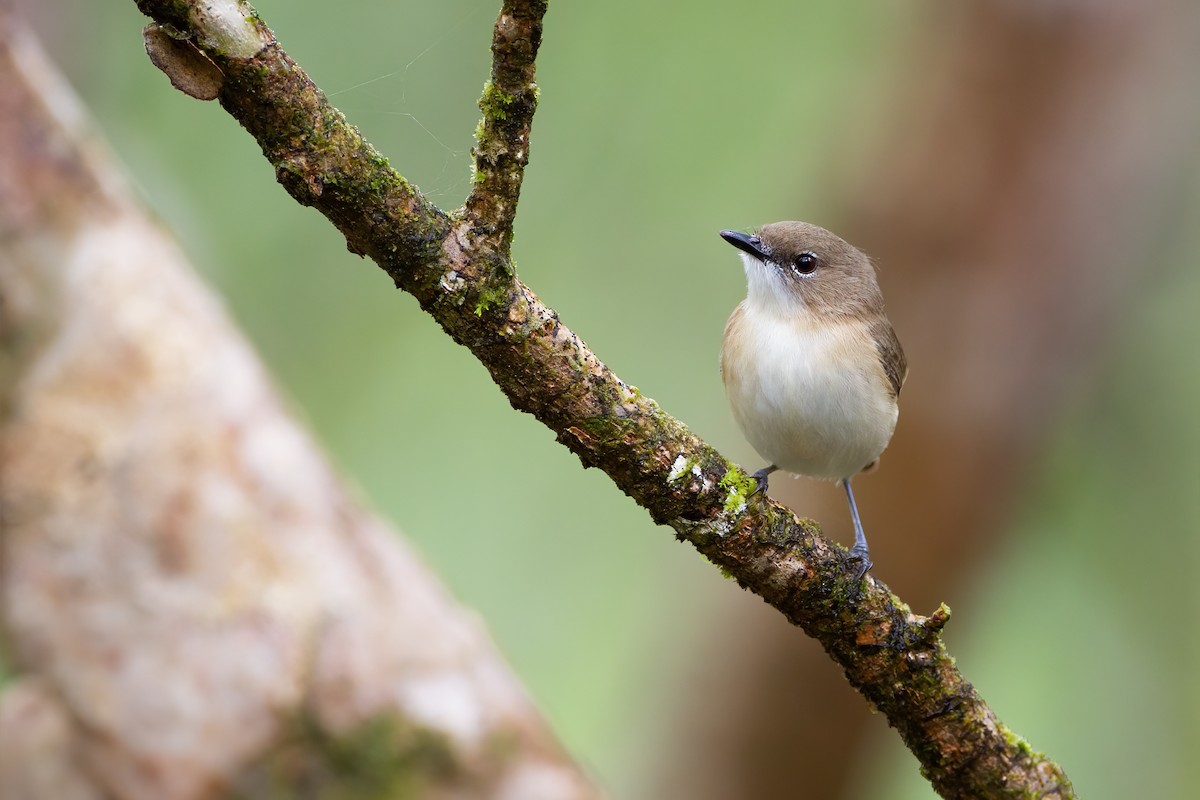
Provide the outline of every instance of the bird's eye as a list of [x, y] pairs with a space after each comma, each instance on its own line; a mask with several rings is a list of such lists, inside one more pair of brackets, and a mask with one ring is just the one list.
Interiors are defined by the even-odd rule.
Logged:
[[796, 258], [794, 264], [794, 268], [798, 273], [805, 274], [810, 274], [817, 268], [819, 260], [815, 254], [806, 250]]

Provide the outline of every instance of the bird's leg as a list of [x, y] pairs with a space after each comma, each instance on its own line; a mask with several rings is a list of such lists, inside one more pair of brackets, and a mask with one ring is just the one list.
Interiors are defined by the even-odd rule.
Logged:
[[756, 481], [756, 487], [755, 491], [751, 493], [751, 497], [760, 493], [765, 493], [768, 487], [768, 476], [779, 468], [773, 464], [758, 470], [750, 476]]
[[863, 530], [849, 478], [840, 481], [845, 491], [848, 499], [855, 532], [855, 542], [850, 551], [851, 556], [860, 562], [859, 570], [855, 578], [856, 582], [862, 579], [871, 568], [873, 564], [869, 557], [868, 545]]

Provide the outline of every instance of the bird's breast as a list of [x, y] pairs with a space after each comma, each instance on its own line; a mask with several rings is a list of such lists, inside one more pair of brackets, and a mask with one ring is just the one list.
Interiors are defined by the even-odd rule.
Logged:
[[869, 321], [831, 322], [753, 312], [743, 303], [731, 316], [725, 331], [721, 361], [723, 378], [734, 418], [750, 443], [763, 458], [785, 470], [814, 477], [836, 480], [852, 476], [877, 458], [888, 444], [896, 424], [898, 409], [869, 332]]

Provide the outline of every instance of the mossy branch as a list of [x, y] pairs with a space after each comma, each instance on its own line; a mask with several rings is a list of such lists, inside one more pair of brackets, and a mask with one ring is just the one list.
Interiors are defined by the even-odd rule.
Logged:
[[287, 55], [249, 5], [233, 0], [136, 0], [142, 12], [187, 37], [225, 75], [217, 98], [259, 143], [282, 184], [295, 199], [320, 211], [345, 235], [350, 251], [371, 257], [451, 335], [479, 358], [515, 408], [535, 415], [588, 467], [602, 468], [622, 490], [748, 590], [756, 593], [822, 644], [850, 681], [898, 730], [938, 793], [949, 798], [1073, 798], [1075, 794], [1063, 771], [1006, 728], [956, 668], [939, 635], [949, 613], [944, 606], [928, 618], [917, 615], [876, 580], [854, 581], [855, 566], [845, 549], [823, 538], [815, 525], [762, 496], [751, 497], [742, 471], [611, 371], [515, 275], [508, 253], [537, 95], [534, 70], [546, 0], [505, 0], [493, 34], [493, 72], [480, 103], [483, 115], [475, 151], [477, 178], [464, 210], [449, 213], [434, 206], [389, 166]]
[[495, 248], [507, 254], [512, 239], [512, 227], [525, 168], [528, 163], [531, 125], [538, 98], [538, 89], [535, 79], [535, 60], [542, 36], [542, 21], [547, 5], [546, 0], [504, 0], [493, 34], [492, 50], [493, 62], [491, 78], [485, 85], [479, 104], [483, 116], [477, 131], [477, 143], [473, 150], [475, 175], [474, 186], [466, 203], [467, 213], [476, 225], [476, 236], [487, 236]]

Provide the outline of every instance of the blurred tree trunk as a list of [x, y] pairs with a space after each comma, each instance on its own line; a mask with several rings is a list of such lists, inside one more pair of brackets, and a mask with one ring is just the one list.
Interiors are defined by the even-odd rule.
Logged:
[[0, 796], [3, 800], [186, 799], [205, 797], [394, 796], [583, 799], [597, 794], [551, 736], [473, 614], [457, 605], [393, 532], [352, 497], [277, 398], [258, 362], [217, 301], [194, 277], [174, 244], [135, 202], [71, 93], [19, 26], [0, 10], [0, 552], [0, 612], [5, 640], [0, 674], [9, 673], [0, 696]]
[[[1126, 296], [1144, 283], [1180, 190], [1178, 165], [1194, 158], [1198, 104], [1193, 78], [1200, 69], [1200, 6], [1167, 0], [1066, 3], [1049, 0], [977, 0], [968, 4], [930, 7], [902, 67], [870, 154], [842, 153], [841, 163], [859, 165], [854, 174], [830, 176], [843, 207], [835, 230], [877, 258], [888, 309], [910, 358], [911, 374], [901, 399], [901, 422], [879, 472], [855, 483], [877, 567], [874, 573], [924, 613], [945, 599], [953, 606], [998, 534], [1037, 448], [1067, 393], [1081, 384]], [[841, 797], [868, 724], [879, 724], [814, 643], [791, 636], [787, 624], [752, 596], [742, 595], [727, 610], [730, 622], [686, 689], [711, 700], [690, 706], [680, 723], [679, 757], [662, 771], [659, 795], [710, 798]], [[807, 481], [772, 483], [788, 506], [812, 511], [832, 535], [852, 539], [842, 494]]]

